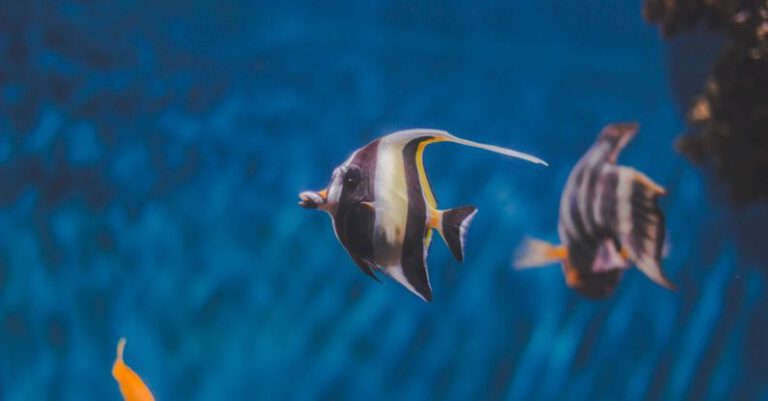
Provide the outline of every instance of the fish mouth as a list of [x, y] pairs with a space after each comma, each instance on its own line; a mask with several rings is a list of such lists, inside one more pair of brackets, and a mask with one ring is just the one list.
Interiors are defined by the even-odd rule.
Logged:
[[327, 190], [323, 190], [318, 192], [312, 191], [305, 191], [299, 194], [299, 198], [301, 199], [298, 203], [298, 205], [306, 209], [317, 209], [323, 207], [327, 202]]

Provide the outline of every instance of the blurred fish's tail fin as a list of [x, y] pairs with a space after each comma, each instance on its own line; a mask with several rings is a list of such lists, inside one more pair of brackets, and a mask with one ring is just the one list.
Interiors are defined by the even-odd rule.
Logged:
[[665, 194], [665, 190], [642, 173], [629, 168], [623, 168], [619, 180], [619, 197], [618, 201], [619, 217], [619, 238], [623, 249], [627, 256], [649, 279], [662, 286], [669, 289], [675, 289], [674, 285], [666, 278], [661, 268], [661, 260], [664, 254], [665, 240], [665, 225], [664, 216], [658, 204], [658, 198]]
[[441, 235], [454, 256], [459, 262], [463, 262], [464, 258], [464, 248], [466, 235], [472, 220], [477, 213], [477, 209], [473, 206], [466, 206], [447, 210], [441, 212], [441, 223], [435, 227]]
[[127, 341], [125, 337], [124, 337], [119, 340], [116, 352], [116, 361], [120, 363], [124, 363], [124, 356], [123, 358], [125, 346]]
[[125, 401], [155, 401], [154, 397], [146, 385], [139, 376], [129, 367], [124, 362], [123, 356], [126, 342], [126, 338], [121, 338], [118, 343], [116, 355], [112, 370], [112, 375], [118, 383], [121, 393]]
[[542, 267], [547, 265], [564, 261], [567, 257], [567, 249], [564, 245], [557, 246], [542, 240], [527, 238], [521, 246], [519, 247], [514, 260], [514, 267], [517, 269], [525, 269], [538, 267]]

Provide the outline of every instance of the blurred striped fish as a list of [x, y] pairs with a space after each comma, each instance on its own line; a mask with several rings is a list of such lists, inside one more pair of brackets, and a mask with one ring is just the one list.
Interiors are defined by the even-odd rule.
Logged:
[[634, 264], [653, 281], [667, 288], [674, 288], [661, 269], [661, 261], [665, 237], [664, 217], [658, 203], [658, 198], [665, 194], [665, 190], [642, 173], [629, 167], [615, 165], [618, 155], [638, 131], [637, 123], [619, 123], [605, 127], [594, 144], [571, 171], [561, 198], [558, 231], [562, 244], [557, 246], [538, 240], [528, 239], [520, 249], [515, 261], [516, 268], [530, 268], [561, 261], [567, 285], [589, 298], [602, 298], [610, 295], [617, 285], [623, 271]]

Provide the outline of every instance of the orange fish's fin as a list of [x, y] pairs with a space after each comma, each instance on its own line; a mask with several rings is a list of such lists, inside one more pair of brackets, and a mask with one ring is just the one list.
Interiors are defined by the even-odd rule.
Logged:
[[650, 191], [655, 194], [661, 196], [666, 195], [666, 189], [656, 183], [644, 174], [638, 171], [635, 171], [635, 181], [639, 183], [645, 187]]
[[464, 251], [467, 232], [472, 221], [478, 210], [473, 206], [465, 206], [443, 211], [435, 211], [435, 215], [440, 217], [433, 222], [430, 217], [430, 225], [435, 225], [431, 228], [437, 229], [454, 256], [459, 262], [463, 262], [464, 258]]
[[572, 288], [585, 297], [595, 300], [602, 299], [612, 294], [618, 284], [622, 274], [621, 270], [617, 269], [600, 272], [581, 272], [568, 266], [564, 271], [568, 287]]
[[523, 269], [539, 267], [555, 263], [566, 261], [568, 257], [567, 248], [563, 245], [557, 246], [541, 240], [527, 238], [519, 248], [515, 257], [514, 265], [516, 269]]
[[580, 288], [583, 284], [584, 281], [582, 276], [577, 269], [573, 268], [573, 267], [567, 259], [563, 259], [563, 272], [567, 286], [571, 288]]
[[620, 255], [624, 260], [629, 261], [630, 259], [629, 251], [625, 248], [621, 248], [619, 252]]
[[117, 356], [112, 369], [112, 375], [118, 383], [122, 395], [125, 401], [155, 401], [154, 397], [146, 385], [138, 375], [129, 367], [124, 362], [123, 355], [126, 342], [126, 338], [121, 338], [117, 347]]

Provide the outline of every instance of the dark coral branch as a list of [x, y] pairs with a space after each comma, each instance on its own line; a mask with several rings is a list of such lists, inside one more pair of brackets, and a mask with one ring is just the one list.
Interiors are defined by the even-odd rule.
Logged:
[[768, 199], [768, 1], [706, 0], [646, 0], [644, 12], [648, 21], [659, 24], [663, 34], [668, 37], [703, 22], [711, 28], [724, 31], [728, 38], [726, 45], [712, 69], [705, 91], [695, 101], [688, 114], [689, 131], [678, 140], [677, 148], [693, 162], [711, 166], [729, 188], [732, 199], [738, 204]]

